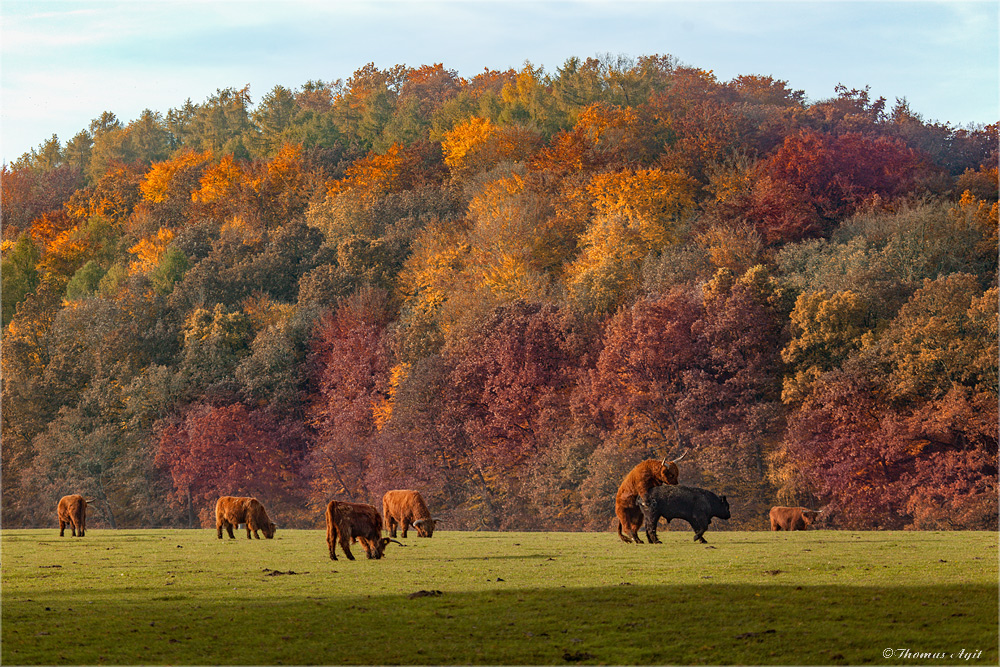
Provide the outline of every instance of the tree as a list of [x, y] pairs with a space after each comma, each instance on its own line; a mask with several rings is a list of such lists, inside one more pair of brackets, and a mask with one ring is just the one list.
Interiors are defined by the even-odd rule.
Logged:
[[9, 250], [5, 248], [2, 263], [2, 281], [3, 285], [2, 304], [2, 325], [5, 330], [12, 317], [18, 304], [39, 286], [40, 277], [36, 268], [40, 258], [40, 252], [27, 234], [22, 234], [17, 241]]
[[650, 253], [660, 251], [678, 239], [678, 229], [684, 217], [694, 206], [694, 182], [682, 173], [652, 169], [633, 172], [612, 172], [596, 175], [587, 189], [593, 198], [596, 215], [581, 240], [581, 253], [569, 269], [569, 286], [575, 301], [587, 310], [606, 313], [612, 310], [626, 298], [638, 285], [641, 260]]
[[856, 293], [849, 290], [830, 294], [824, 290], [814, 292], [805, 292], [799, 295], [791, 315], [792, 339], [781, 352], [782, 360], [791, 367], [791, 372], [784, 380], [783, 400], [787, 403], [797, 402], [809, 393], [811, 386], [823, 373], [839, 367], [840, 363], [861, 346], [862, 336], [870, 330], [866, 325], [868, 309]]
[[298, 489], [299, 470], [298, 466], [305, 448], [306, 435], [300, 425], [284, 421], [264, 411], [250, 410], [240, 403], [216, 407], [205, 403], [196, 403], [187, 408], [181, 417], [158, 426], [158, 445], [156, 463], [169, 469], [173, 483], [175, 500], [186, 508], [190, 527], [197, 513], [202, 526], [212, 525], [215, 499], [224, 495], [263, 497], [274, 518], [281, 520], [283, 505], [294, 503]]
[[760, 226], [762, 232], [769, 241], [791, 241], [828, 233], [834, 222], [852, 213], [863, 201], [876, 195], [883, 198], [892, 198], [912, 191], [918, 179], [928, 168], [925, 158], [898, 140], [852, 133], [837, 135], [804, 132], [788, 137], [777, 151], [758, 166], [760, 187], [756, 189], [746, 215]]
[[552, 307], [518, 301], [497, 308], [462, 336], [451, 341], [445, 351], [450, 391], [444, 396], [439, 428], [443, 441], [451, 443], [446, 454], [452, 465], [463, 471], [464, 502], [486, 510], [486, 525], [496, 528], [533, 525], [539, 510], [525, 495], [524, 486], [533, 463], [567, 427], [570, 416], [569, 400], [581, 369], [588, 364], [590, 351], [572, 315]]
[[357, 501], [376, 502], [378, 493], [366, 484], [365, 471], [374, 461], [373, 447], [376, 433], [376, 412], [388, 395], [392, 354], [385, 328], [388, 322], [387, 295], [380, 290], [366, 289], [340, 301], [335, 314], [327, 314], [318, 323], [311, 342], [310, 364], [316, 389], [308, 414], [309, 423], [316, 432], [316, 440], [308, 459], [311, 488], [310, 502], [317, 507], [323, 506], [332, 496]]
[[881, 334], [864, 336], [862, 349], [836, 369], [822, 376], [791, 420], [783, 445], [800, 464], [806, 479], [840, 523], [847, 526], [983, 528], [996, 525], [997, 471], [996, 288], [983, 293], [969, 275], [953, 275], [926, 282]]

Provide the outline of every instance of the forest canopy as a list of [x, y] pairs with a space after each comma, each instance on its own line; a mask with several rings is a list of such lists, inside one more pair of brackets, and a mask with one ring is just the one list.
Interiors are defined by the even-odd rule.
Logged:
[[552, 73], [531, 65], [464, 78], [443, 65], [360, 67], [347, 81], [310, 81], [295, 90], [277, 86], [254, 103], [249, 87], [222, 89], [207, 99], [126, 122], [107, 111], [65, 143], [55, 136], [2, 170], [2, 519], [6, 527], [48, 525], [58, 497], [73, 492], [93, 498], [98, 526], [204, 526], [219, 495], [257, 495], [281, 526], [315, 527], [331, 498], [377, 504], [389, 488], [417, 488], [449, 528], [604, 530], [611, 526], [615, 491], [625, 473], [642, 459], [686, 454], [680, 480], [728, 495], [736, 528], [763, 528], [770, 505], [822, 506], [829, 526], [850, 528], [997, 529], [998, 125], [962, 128], [925, 120], [903, 100], [872, 99], [869, 90], [838, 87], [831, 98], [813, 102], [782, 80], [754, 73], [727, 81], [666, 56], [571, 58]]

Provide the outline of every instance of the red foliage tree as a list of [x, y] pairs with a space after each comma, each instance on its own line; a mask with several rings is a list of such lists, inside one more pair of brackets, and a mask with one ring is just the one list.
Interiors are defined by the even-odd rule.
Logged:
[[189, 407], [181, 418], [162, 425], [158, 430], [158, 447], [155, 457], [155, 464], [166, 467], [173, 481], [176, 501], [186, 504], [191, 522], [197, 512], [204, 526], [212, 522], [215, 499], [223, 495], [259, 496], [267, 506], [294, 498], [298, 489], [299, 467], [306, 440], [306, 432], [297, 422], [283, 420], [263, 410], [250, 410], [240, 403], [218, 407], [200, 402]]
[[377, 433], [376, 412], [388, 397], [392, 355], [385, 329], [388, 319], [386, 294], [377, 290], [364, 290], [340, 302], [335, 314], [326, 315], [317, 326], [311, 345], [311, 361], [316, 392], [308, 415], [316, 434], [316, 442], [308, 457], [312, 488], [311, 501], [318, 507], [334, 496], [354, 501], [374, 502], [378, 493], [365, 483], [365, 474], [375, 460], [374, 441]]
[[456, 430], [456, 441], [465, 444], [461, 455], [473, 487], [478, 487], [493, 515], [501, 519], [496, 527], [505, 527], [526, 520], [525, 512], [531, 512], [530, 500], [518, 494], [522, 474], [551, 441], [553, 435], [565, 429], [570, 416], [569, 401], [579, 376], [579, 370], [588, 363], [587, 345], [572, 315], [550, 306], [516, 302], [496, 309], [465, 337], [454, 342], [445, 352], [451, 367], [448, 379], [451, 388], [444, 404], [444, 422]]
[[834, 224], [848, 215], [867, 199], [876, 196], [887, 199], [909, 192], [929, 166], [926, 160], [900, 140], [853, 133], [830, 135], [806, 131], [787, 138], [775, 153], [758, 165], [755, 177], [757, 184], [744, 212], [747, 218], [755, 222], [768, 241], [774, 243], [795, 241], [827, 233]]

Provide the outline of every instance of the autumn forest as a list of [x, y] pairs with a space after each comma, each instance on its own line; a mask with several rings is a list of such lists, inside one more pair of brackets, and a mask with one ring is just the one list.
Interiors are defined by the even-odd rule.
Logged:
[[2, 516], [4, 527], [53, 526], [56, 500], [69, 492], [92, 497], [95, 527], [214, 526], [213, 504], [219, 495], [256, 495], [280, 527], [317, 527], [331, 498], [376, 504], [388, 488], [419, 488], [444, 529], [609, 530], [618, 483], [639, 460], [682, 455], [681, 481], [729, 496], [733, 528], [763, 529], [772, 504], [820, 506], [832, 528], [997, 529], [998, 423], [998, 126], [962, 127], [925, 119], [902, 98], [891, 102], [842, 85], [818, 102], [769, 75], [746, 75], [722, 82], [713, 73], [659, 56], [571, 58], [553, 72], [532, 65], [463, 78], [443, 65], [359, 69], [347, 80], [307, 82], [295, 91], [277, 86], [255, 101], [249, 88], [220, 89], [210, 98], [125, 122], [108, 111], [64, 143], [56, 135], [2, 170]]

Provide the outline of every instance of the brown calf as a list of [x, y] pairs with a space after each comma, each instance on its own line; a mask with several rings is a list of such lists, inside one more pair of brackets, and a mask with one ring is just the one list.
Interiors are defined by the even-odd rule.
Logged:
[[400, 543], [395, 540], [381, 537], [382, 518], [375, 507], [365, 504], [330, 501], [327, 506], [325, 514], [329, 554], [332, 560], [337, 560], [335, 549], [338, 542], [349, 560], [355, 560], [349, 547], [352, 542], [360, 541], [369, 559], [380, 559], [383, 555], [386, 545], [390, 542]]
[[412, 490], [392, 490], [384, 493], [383, 502], [384, 528], [389, 532], [391, 537], [395, 538], [397, 525], [401, 526], [403, 539], [407, 537], [407, 532], [410, 525], [416, 527], [419, 537], [432, 537], [436, 524], [441, 519], [433, 518], [419, 492]]
[[260, 539], [258, 530], [264, 533], [265, 538], [273, 539], [276, 529], [275, 523], [271, 522], [263, 506], [255, 497], [242, 497], [222, 496], [217, 502], [216, 509], [217, 531], [218, 538], [222, 540], [222, 531], [224, 527], [231, 539], [235, 539], [233, 528], [241, 523], [245, 524], [248, 539]]
[[[643, 526], [643, 512], [637, 505], [637, 499], [641, 496], [645, 496], [652, 488], [665, 484], [677, 485], [679, 470], [676, 464], [685, 454], [671, 461], [646, 460], [635, 466], [622, 481], [615, 498], [615, 510], [618, 521], [618, 535], [624, 543], [642, 543], [638, 536], [638, 530]], [[623, 529], [628, 535], [623, 534]]]
[[59, 502], [57, 508], [57, 512], [60, 528], [60, 537], [64, 536], [64, 530], [68, 524], [71, 528], [71, 535], [74, 537], [81, 537], [85, 536], [86, 524], [86, 512], [88, 501], [80, 495], [75, 494], [62, 497]]
[[813, 510], [802, 507], [790, 507], [776, 506], [771, 509], [769, 515], [771, 527], [771, 531], [783, 531], [805, 530], [816, 521], [821, 510]]

